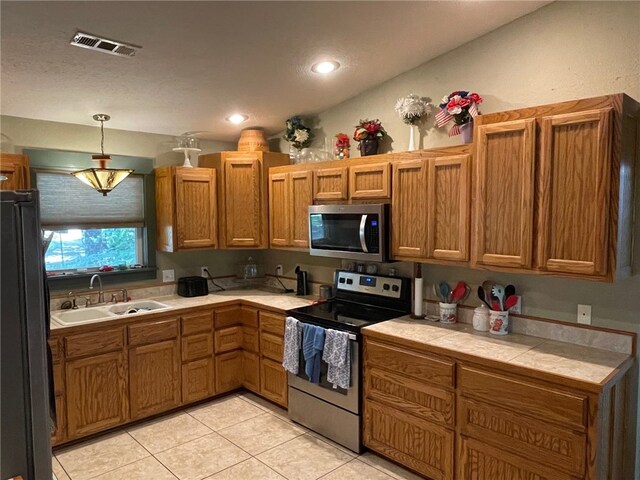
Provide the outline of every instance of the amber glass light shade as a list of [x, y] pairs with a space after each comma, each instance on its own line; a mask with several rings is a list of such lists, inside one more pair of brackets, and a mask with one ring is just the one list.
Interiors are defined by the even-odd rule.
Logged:
[[99, 162], [100, 168], [90, 168], [72, 173], [75, 177], [104, 195], [105, 196], [135, 170], [129, 169], [114, 169], [106, 168], [106, 162], [111, 160], [110, 155], [93, 155], [91, 160]]

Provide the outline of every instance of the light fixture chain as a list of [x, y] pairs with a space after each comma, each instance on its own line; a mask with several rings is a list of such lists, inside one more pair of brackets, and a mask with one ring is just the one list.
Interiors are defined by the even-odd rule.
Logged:
[[100, 120], [101, 126], [101, 152], [104, 157], [104, 120]]

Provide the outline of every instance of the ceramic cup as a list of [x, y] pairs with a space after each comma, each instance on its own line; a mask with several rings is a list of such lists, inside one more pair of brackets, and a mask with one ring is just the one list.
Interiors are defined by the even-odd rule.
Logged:
[[440, 322], [443, 324], [452, 324], [457, 322], [457, 304], [453, 303], [447, 303], [439, 302]]
[[489, 315], [490, 333], [496, 335], [504, 335], [508, 334], [509, 320], [509, 311], [498, 311], [490, 310]]
[[485, 332], [490, 330], [489, 310], [483, 303], [481, 306], [477, 307], [474, 311], [473, 317], [472, 321], [474, 330], [481, 331]]

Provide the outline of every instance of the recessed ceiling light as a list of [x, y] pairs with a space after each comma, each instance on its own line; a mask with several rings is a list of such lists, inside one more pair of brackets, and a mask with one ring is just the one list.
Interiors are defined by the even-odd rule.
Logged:
[[340, 67], [339, 63], [335, 61], [323, 61], [312, 66], [312, 71], [316, 73], [326, 74], [332, 72], [336, 70]]
[[227, 117], [226, 116], [226, 121], [227, 121], [234, 124], [238, 124], [242, 123], [248, 119], [248, 115], [238, 114], [234, 114]]

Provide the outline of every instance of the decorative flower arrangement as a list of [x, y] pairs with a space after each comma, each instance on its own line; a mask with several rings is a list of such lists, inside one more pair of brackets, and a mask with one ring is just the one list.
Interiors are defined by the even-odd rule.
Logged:
[[359, 142], [368, 138], [375, 138], [379, 139], [385, 136], [387, 133], [384, 129], [379, 119], [371, 120], [366, 119], [364, 120], [360, 120], [359, 124], [355, 128], [353, 139]]
[[439, 105], [440, 111], [436, 115], [436, 123], [439, 128], [453, 120], [455, 124], [452, 127], [449, 132], [449, 136], [454, 136], [461, 133], [460, 126], [470, 123], [479, 113], [477, 106], [483, 102], [482, 98], [479, 94], [466, 91], [454, 91], [449, 95], [444, 97]]
[[413, 93], [397, 100], [395, 107], [395, 110], [399, 115], [405, 124], [411, 125], [415, 125], [425, 116], [430, 112], [431, 104], [424, 99]]
[[309, 147], [311, 144], [313, 136], [311, 129], [302, 124], [302, 119], [298, 116], [293, 116], [286, 121], [286, 130], [283, 138], [290, 142], [295, 149], [300, 150]]
[[343, 133], [339, 133], [334, 137], [336, 138], [335, 145], [335, 149], [336, 157], [341, 160], [349, 157], [350, 141], [349, 136]]

